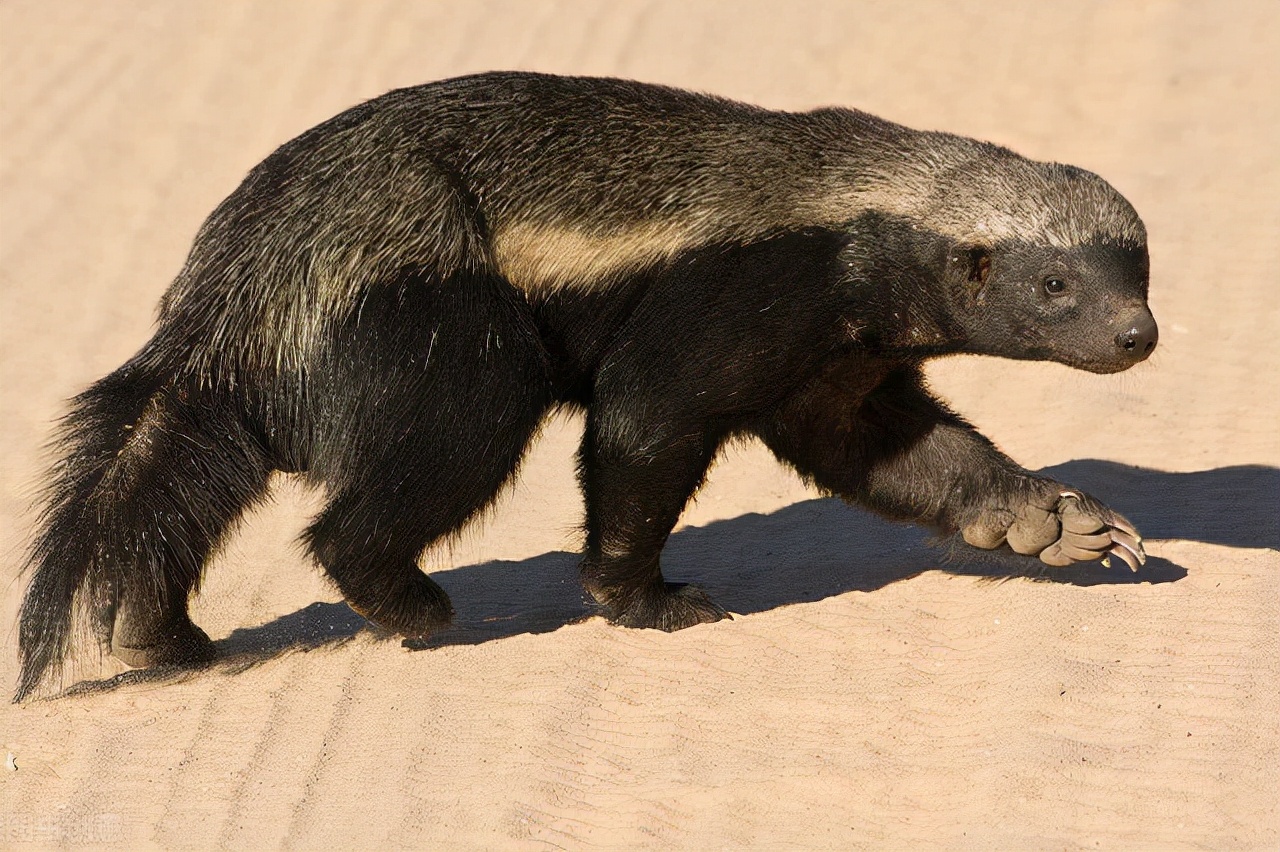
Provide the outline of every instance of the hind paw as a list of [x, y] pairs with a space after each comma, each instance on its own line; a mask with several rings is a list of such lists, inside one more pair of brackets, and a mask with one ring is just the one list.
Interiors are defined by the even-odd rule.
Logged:
[[[447, 593], [436, 583], [419, 570], [406, 575], [406, 582], [394, 591], [384, 594], [382, 589], [375, 590], [378, 594], [347, 595], [347, 604], [355, 612], [381, 628], [411, 639], [425, 638], [447, 627], [453, 621], [454, 611]], [[377, 597], [377, 604], [369, 603]]]
[[111, 643], [111, 654], [133, 668], [148, 668], [167, 665], [196, 665], [210, 662], [217, 657], [215, 645], [201, 629], [188, 620], [167, 627], [143, 632], [130, 631], [127, 625], [117, 624]]

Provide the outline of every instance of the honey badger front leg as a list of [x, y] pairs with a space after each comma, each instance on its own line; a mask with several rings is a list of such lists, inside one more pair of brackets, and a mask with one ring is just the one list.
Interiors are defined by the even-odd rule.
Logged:
[[990, 550], [1006, 544], [1017, 553], [1036, 556], [1054, 567], [1116, 555], [1134, 570], [1146, 561], [1139, 534], [1129, 521], [1086, 494], [1021, 468], [958, 416], [928, 394], [916, 367], [889, 369], [884, 380], [867, 393], [856, 380], [842, 381], [837, 371], [829, 371], [789, 398], [758, 432], [775, 454], [823, 489], [888, 517], [930, 524], [949, 532], [960, 531], [969, 544]]

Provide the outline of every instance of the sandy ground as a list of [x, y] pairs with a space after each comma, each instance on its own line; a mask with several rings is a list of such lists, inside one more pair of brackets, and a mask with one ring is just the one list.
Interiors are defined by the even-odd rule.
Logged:
[[613, 628], [585, 607], [573, 575], [581, 506], [570, 468], [580, 422], [551, 421], [518, 483], [487, 524], [427, 560], [459, 608], [459, 627], [421, 651], [374, 634], [338, 598], [292, 541], [319, 498], [282, 479], [273, 505], [252, 517], [210, 569], [195, 614], [227, 657], [208, 672], [102, 681], [121, 668], [90, 657], [77, 672], [94, 683], [80, 694], [1, 710], [0, 848], [718, 848], [1275, 849], [1280, 842], [1280, 364], [1277, 238], [1280, 233], [1280, 7], [1273, 3], [750, 3], [30, 2], [0, 4], [0, 521], [3, 531], [0, 684], [12, 684], [20, 554], [43, 441], [65, 398], [123, 361], [147, 338], [154, 307], [203, 217], [274, 146], [346, 107], [390, 88], [493, 67], [617, 75], [701, 89], [784, 109], [849, 104], [907, 123], [988, 138], [1039, 158], [1074, 162], [1110, 178], [1142, 212], [1152, 237], [1152, 305], [1164, 332], [1156, 358], [1125, 375], [1098, 378], [1051, 365], [956, 359], [933, 369], [937, 388], [1017, 459], [1092, 490], [1140, 524], [1154, 558], [1137, 577], [1093, 568], [1028, 579], [1023, 565], [955, 559], [916, 529], [888, 524], [809, 491], [756, 445], [728, 452], [669, 545], [667, 575], [700, 582], [739, 617], [673, 635]]

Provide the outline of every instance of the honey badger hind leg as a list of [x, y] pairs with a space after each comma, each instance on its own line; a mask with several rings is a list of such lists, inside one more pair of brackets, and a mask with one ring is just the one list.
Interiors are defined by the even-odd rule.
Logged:
[[201, 391], [176, 383], [155, 395], [132, 430], [138, 458], [128, 459], [117, 480], [125, 490], [115, 493], [111, 512], [132, 516], [127, 527], [135, 531], [133, 540], [114, 544], [135, 554], [145, 570], [119, 571], [115, 580], [115, 612], [109, 641], [112, 654], [133, 667], [209, 662], [216, 656], [211, 640], [188, 616], [188, 599], [198, 585], [205, 563], [246, 507], [265, 496], [271, 468], [265, 450], [251, 432], [237, 403], [215, 391]]
[[426, 547], [458, 530], [491, 502], [516, 469], [552, 398], [546, 353], [526, 301], [502, 277], [459, 272], [443, 280], [428, 269], [410, 269], [366, 289], [309, 378], [315, 434], [309, 476], [327, 485], [331, 500], [303, 535], [307, 545], [354, 610], [385, 629], [413, 638], [426, 636], [450, 623], [454, 612], [445, 591], [416, 566]]

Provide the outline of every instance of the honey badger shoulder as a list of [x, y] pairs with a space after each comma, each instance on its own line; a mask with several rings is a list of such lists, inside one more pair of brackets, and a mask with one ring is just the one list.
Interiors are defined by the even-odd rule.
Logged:
[[272, 470], [293, 471], [326, 488], [329, 501], [303, 538], [353, 608], [392, 631], [419, 637], [450, 621], [452, 603], [416, 565], [420, 553], [479, 513], [513, 474], [548, 407], [569, 403], [587, 413], [579, 472], [587, 510], [582, 582], [618, 624], [672, 630], [725, 616], [700, 590], [663, 579], [660, 549], [724, 439], [753, 434], [818, 486], [878, 512], [958, 531], [979, 547], [1009, 546], [1054, 564], [1112, 554], [1140, 561], [1141, 544], [1129, 523], [1086, 496], [1024, 471], [928, 394], [919, 376], [924, 359], [961, 351], [1053, 360], [1105, 373], [1142, 360], [1156, 341], [1148, 309], [1145, 230], [1130, 205], [1099, 177], [957, 136], [914, 131], [849, 109], [790, 114], [630, 81], [489, 73], [393, 92], [348, 111], [287, 143], [256, 168], [200, 228], [187, 261], [163, 299], [157, 333], [133, 359], [73, 400], [21, 615], [22, 696], [34, 689], [67, 652], [74, 601], [87, 601], [102, 642], [135, 666], [211, 659], [216, 649], [186, 613], [205, 563], [244, 509], [263, 496]]

